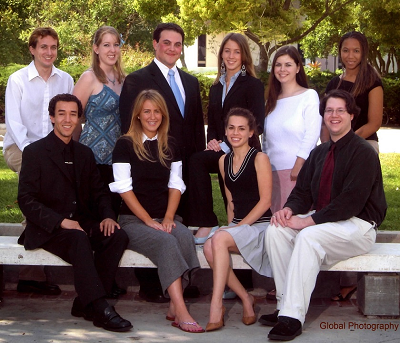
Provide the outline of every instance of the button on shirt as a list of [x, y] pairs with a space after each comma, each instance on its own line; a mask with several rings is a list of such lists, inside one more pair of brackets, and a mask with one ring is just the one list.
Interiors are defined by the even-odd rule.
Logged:
[[21, 69], [11, 75], [8, 80], [5, 97], [5, 110], [6, 132], [4, 140], [4, 150], [12, 144], [16, 144], [21, 151], [29, 144], [44, 137], [53, 129], [48, 112], [48, 105], [51, 98], [60, 93], [72, 93], [74, 84], [71, 76], [64, 72], [53, 66], [51, 75], [47, 81], [43, 80], [39, 75], [33, 61], [28, 66]]

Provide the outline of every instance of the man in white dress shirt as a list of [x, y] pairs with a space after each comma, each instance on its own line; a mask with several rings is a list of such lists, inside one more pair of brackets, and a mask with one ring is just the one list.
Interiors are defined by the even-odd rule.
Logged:
[[[53, 65], [57, 57], [59, 42], [58, 36], [55, 30], [48, 27], [35, 29], [31, 35], [28, 44], [33, 60], [28, 66], [21, 69], [11, 75], [8, 80], [5, 96], [5, 112], [6, 132], [3, 144], [3, 152], [5, 161], [10, 169], [19, 174], [21, 168], [22, 152], [26, 146], [46, 136], [53, 130], [48, 111], [48, 105], [51, 98], [60, 93], [72, 93], [74, 82], [70, 75], [60, 70]], [[39, 266], [32, 267], [21, 267], [17, 290], [21, 292], [31, 292], [54, 295], [61, 292], [58, 286], [47, 283], [43, 268]]]

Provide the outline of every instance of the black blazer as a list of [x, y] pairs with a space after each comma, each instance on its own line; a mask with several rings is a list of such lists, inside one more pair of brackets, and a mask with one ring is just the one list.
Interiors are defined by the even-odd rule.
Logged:
[[26, 228], [20, 238], [19, 243], [24, 245], [27, 250], [37, 248], [52, 238], [56, 231], [61, 230], [59, 226], [64, 218], [78, 220], [82, 228], [86, 231], [90, 230], [90, 226], [101, 221], [106, 218], [116, 219], [111, 206], [111, 200], [100, 178], [100, 174], [97, 168], [92, 150], [84, 145], [74, 141], [73, 144], [76, 187], [68, 171], [54, 131], [51, 131], [49, 135], [27, 146], [23, 151], [21, 171], [19, 178], [18, 201], [20, 207], [27, 220]]
[[223, 87], [220, 82], [211, 86], [209, 94], [208, 121], [207, 138], [207, 142], [213, 139], [220, 140], [224, 140], [225, 136], [225, 131], [224, 122], [228, 112], [232, 107], [241, 107], [250, 110], [253, 114], [257, 122], [258, 132], [259, 135], [263, 133], [264, 126], [265, 112], [264, 87], [260, 80], [247, 74], [243, 77], [240, 73], [237, 79], [228, 93], [222, 107], [222, 97]]
[[147, 66], [128, 75], [125, 80], [121, 93], [119, 106], [121, 119], [121, 129], [122, 133], [126, 133], [129, 129], [134, 101], [140, 92], [147, 89], [153, 89], [158, 91], [164, 98], [168, 108], [170, 119], [170, 125], [169, 134], [175, 141], [180, 150], [180, 153], [185, 166], [187, 159], [194, 153], [205, 149], [205, 141], [204, 124], [199, 84], [197, 79], [193, 76], [177, 68], [184, 88], [186, 97], [185, 104], [185, 115], [183, 119], [171, 88], [156, 63], [154, 61]]

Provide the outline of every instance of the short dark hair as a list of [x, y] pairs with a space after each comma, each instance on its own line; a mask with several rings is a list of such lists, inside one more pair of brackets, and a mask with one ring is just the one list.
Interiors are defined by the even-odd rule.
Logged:
[[83, 109], [81, 101], [74, 95], [65, 93], [63, 94], [59, 94], [55, 96], [50, 100], [48, 108], [49, 114], [50, 116], [55, 117], [55, 108], [57, 103], [62, 101], [67, 102], [74, 102], [77, 104], [78, 108], [78, 115], [79, 119], [81, 117], [83, 113]]
[[344, 100], [346, 107], [346, 111], [350, 114], [354, 115], [353, 122], [355, 122], [355, 120], [358, 116], [360, 112], [360, 108], [357, 105], [354, 96], [350, 93], [346, 91], [338, 89], [334, 89], [327, 93], [321, 101], [319, 108], [320, 114], [323, 118], [324, 117], [325, 107], [326, 109], [326, 104], [329, 98], [338, 98]]
[[254, 131], [253, 135], [249, 140], [249, 146], [253, 147], [261, 151], [261, 146], [258, 134], [257, 125], [256, 120], [252, 112], [247, 109], [239, 107], [235, 107], [230, 109], [225, 119], [224, 125], [225, 123], [225, 128], [229, 127], [228, 126], [229, 118], [233, 116], [237, 116], [242, 117], [247, 119], [250, 131]]
[[53, 28], [49, 27], [40, 27], [35, 29], [29, 37], [28, 46], [34, 48], [35, 50], [39, 39], [47, 36], [51, 36], [53, 38], [57, 41], [57, 48], [59, 45], [59, 38], [57, 33]]
[[185, 35], [183, 29], [178, 25], [174, 23], [162, 23], [158, 24], [153, 33], [153, 40], [154, 40], [158, 43], [160, 39], [161, 33], [161, 32], [165, 30], [169, 30], [174, 31], [180, 34], [182, 38], [182, 44], [183, 46]]

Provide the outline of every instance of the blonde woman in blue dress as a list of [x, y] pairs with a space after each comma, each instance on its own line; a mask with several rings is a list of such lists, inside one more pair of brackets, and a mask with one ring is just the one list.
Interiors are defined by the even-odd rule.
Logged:
[[[102, 26], [95, 33], [93, 38], [92, 59], [91, 67], [83, 73], [74, 88], [73, 94], [79, 98], [82, 103], [84, 110], [85, 125], [82, 132], [80, 124], [74, 134], [74, 138], [83, 144], [89, 146], [95, 155], [96, 163], [101, 174], [103, 182], [107, 185], [113, 181], [112, 168], [112, 152], [115, 146], [117, 140], [121, 134], [121, 125], [119, 111], [119, 99], [125, 75], [121, 65], [121, 39], [119, 34], [114, 27], [106, 26]], [[113, 208], [117, 216], [119, 209], [121, 200], [118, 194], [111, 194], [113, 202]]]

